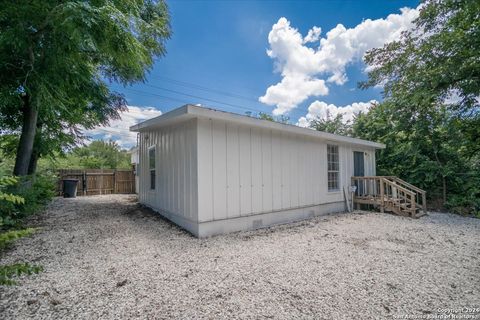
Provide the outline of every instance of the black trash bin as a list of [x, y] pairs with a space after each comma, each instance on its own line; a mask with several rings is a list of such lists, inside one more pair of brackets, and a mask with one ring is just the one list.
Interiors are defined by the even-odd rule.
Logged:
[[64, 198], [74, 198], [76, 197], [77, 189], [77, 184], [79, 180], [75, 179], [63, 179], [63, 194]]

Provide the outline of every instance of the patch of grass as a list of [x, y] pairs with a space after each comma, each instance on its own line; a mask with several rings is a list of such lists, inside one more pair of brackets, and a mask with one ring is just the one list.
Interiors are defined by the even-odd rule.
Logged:
[[[0, 285], [14, 285], [17, 283], [12, 279], [15, 277], [24, 274], [30, 275], [35, 273], [36, 274], [42, 271], [42, 267], [37, 265], [31, 265], [27, 263], [16, 263], [18, 264], [6, 265], [0, 265]], [[11, 244], [20, 238], [28, 236], [34, 233], [37, 230], [34, 228], [25, 228], [27, 229], [15, 230], [11, 230], [0, 233], [0, 252], [7, 248]]]
[[17, 263], [19, 264], [6, 265], [0, 266], [0, 285], [15, 285], [16, 281], [12, 279], [23, 274], [31, 275], [32, 274], [36, 274], [43, 270], [42, 266], [32, 265], [25, 263]]

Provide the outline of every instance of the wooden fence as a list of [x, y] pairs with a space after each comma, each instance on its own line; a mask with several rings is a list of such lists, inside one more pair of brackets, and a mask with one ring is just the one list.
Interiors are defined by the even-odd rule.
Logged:
[[57, 191], [59, 195], [62, 195], [63, 184], [62, 179], [77, 179], [77, 196], [109, 194], [128, 194], [135, 193], [135, 176], [133, 170], [94, 169], [63, 169], [58, 171], [58, 178]]

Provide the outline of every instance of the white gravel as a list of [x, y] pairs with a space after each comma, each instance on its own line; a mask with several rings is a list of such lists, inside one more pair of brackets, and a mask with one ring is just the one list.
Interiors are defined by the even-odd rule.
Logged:
[[433, 213], [417, 220], [380, 213], [335, 214], [298, 223], [250, 232], [243, 232], [199, 240], [147, 210], [138, 208], [132, 196], [113, 195], [54, 200], [46, 214], [31, 223], [42, 228], [32, 237], [21, 240], [2, 257], [1, 263], [28, 261], [44, 266], [44, 271], [37, 275], [20, 278], [17, 287], [0, 286], [0, 317], [4, 319], [138, 319], [203, 318], [348, 319], [393, 318], [416, 315], [426, 317], [450, 312], [449, 307], [456, 314], [468, 314], [480, 319], [479, 312], [458, 311], [461, 307], [480, 308], [480, 220], [449, 214]]

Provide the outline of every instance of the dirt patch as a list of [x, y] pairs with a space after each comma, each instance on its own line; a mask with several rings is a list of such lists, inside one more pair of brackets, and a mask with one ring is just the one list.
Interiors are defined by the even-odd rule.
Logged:
[[132, 196], [113, 195], [66, 199], [58, 198], [50, 206], [46, 215], [32, 222], [42, 230], [31, 238], [22, 239], [2, 259], [2, 263], [13, 263], [21, 260], [32, 261], [43, 266], [45, 270], [37, 275], [21, 278], [17, 287], [0, 287], [0, 315], [6, 319], [106, 319], [133, 318], [146, 319], [159, 318], [242, 318], [313, 319], [390, 318], [403, 315], [441, 314], [440, 309], [467, 307], [479, 307], [480, 287], [480, 250], [477, 242], [480, 237], [480, 220], [436, 212], [417, 220], [385, 214], [371, 213], [336, 214], [288, 225], [203, 239], [197, 239], [150, 211], [139, 207]]

